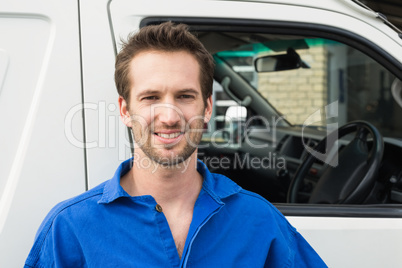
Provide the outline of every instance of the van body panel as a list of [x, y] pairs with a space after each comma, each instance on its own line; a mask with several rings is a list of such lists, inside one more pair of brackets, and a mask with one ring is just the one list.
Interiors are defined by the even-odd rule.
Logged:
[[1, 148], [0, 155], [0, 267], [22, 267], [34, 239], [35, 233], [44, 217], [55, 204], [80, 193], [85, 190], [84, 150], [71, 145], [67, 135], [73, 134], [76, 139], [83, 140], [83, 124], [80, 112], [75, 114], [66, 127], [65, 119], [71, 108], [81, 104], [81, 81], [77, 3], [73, 1], [22, 1], [2, 1], [0, 11], [0, 48], [2, 59], [7, 58], [9, 63], [2, 70], [2, 82], [0, 92], [0, 120], [1, 124], [0, 139]]

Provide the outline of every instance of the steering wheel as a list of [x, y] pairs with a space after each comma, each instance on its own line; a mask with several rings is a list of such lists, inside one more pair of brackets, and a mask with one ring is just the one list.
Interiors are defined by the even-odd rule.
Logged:
[[[351, 133], [356, 132], [353, 140], [334, 156], [339, 160], [334, 166], [328, 165], [311, 194], [308, 203], [319, 204], [355, 204], [362, 203], [369, 193], [375, 182], [383, 154], [384, 148], [383, 138], [377, 129], [370, 123], [363, 121], [353, 121], [339, 128], [331, 133], [317, 144], [312, 153], [307, 154], [307, 155], [297, 170], [290, 184], [287, 199], [288, 203], [298, 203], [298, 193], [303, 185], [303, 181], [308, 172], [316, 159], [317, 153], [324, 151], [327, 141], [332, 141], [332, 145], [340, 138]], [[372, 144], [370, 150], [368, 148], [367, 134], [371, 134], [372, 140]], [[327, 152], [331, 152], [331, 148], [327, 148]]]

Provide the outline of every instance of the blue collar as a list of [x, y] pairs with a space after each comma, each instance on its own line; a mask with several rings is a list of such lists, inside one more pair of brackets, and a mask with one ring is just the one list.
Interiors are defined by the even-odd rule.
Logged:
[[[219, 174], [211, 173], [206, 166], [201, 160], [197, 160], [197, 170], [203, 177], [203, 185], [202, 189], [206, 192], [219, 204], [223, 204], [222, 199], [237, 193], [242, 189], [242, 188], [228, 178], [224, 176]], [[102, 197], [98, 202], [99, 204], [106, 203], [110, 203], [117, 199], [121, 197], [132, 197], [121, 187], [120, 182], [121, 177], [125, 175], [133, 166], [133, 158], [127, 160], [120, 164], [114, 175], [110, 180], [106, 182], [104, 187]]]

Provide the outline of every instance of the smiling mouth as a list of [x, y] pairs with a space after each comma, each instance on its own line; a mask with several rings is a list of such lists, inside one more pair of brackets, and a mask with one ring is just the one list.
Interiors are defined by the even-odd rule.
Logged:
[[158, 136], [166, 139], [172, 139], [176, 138], [182, 134], [184, 133], [182, 132], [174, 132], [176, 133], [171, 133], [167, 134], [163, 133], [154, 133]]

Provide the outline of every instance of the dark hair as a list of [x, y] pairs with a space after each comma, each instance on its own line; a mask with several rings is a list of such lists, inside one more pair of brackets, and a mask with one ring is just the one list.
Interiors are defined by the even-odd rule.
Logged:
[[205, 105], [207, 99], [212, 93], [212, 89], [214, 66], [214, 62], [212, 56], [203, 45], [194, 35], [189, 32], [187, 24], [175, 24], [171, 22], [166, 22], [159, 25], [152, 25], [141, 28], [138, 32], [128, 38], [127, 42], [123, 42], [122, 50], [117, 54], [115, 65], [115, 82], [118, 94], [128, 101], [130, 94], [130, 79], [129, 81], [130, 63], [134, 57], [141, 52], [146, 51], [153, 50], [171, 52], [186, 51], [195, 57], [200, 67], [200, 82], [203, 98]]

